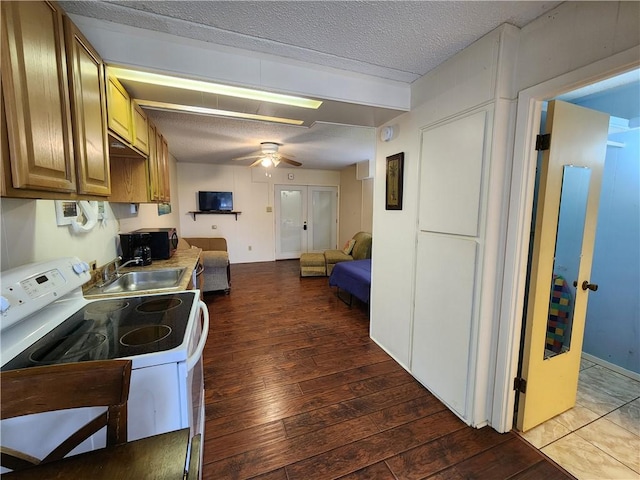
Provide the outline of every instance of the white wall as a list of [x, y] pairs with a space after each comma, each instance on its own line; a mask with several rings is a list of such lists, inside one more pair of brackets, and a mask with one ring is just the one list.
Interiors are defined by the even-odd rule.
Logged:
[[631, 48], [640, 45], [640, 2], [618, 2], [596, 1], [594, 2], [566, 2], [522, 28], [516, 70], [516, 86], [519, 91], [541, 83]]
[[118, 233], [131, 231], [139, 228], [156, 227], [178, 227], [178, 201], [175, 157], [170, 156], [172, 214], [158, 216], [156, 204], [139, 204], [138, 214], [130, 213], [130, 204], [105, 203], [108, 217], [104, 223], [100, 223], [90, 232], [77, 234], [73, 233], [69, 226], [57, 226], [54, 200], [33, 200], [2, 198], [0, 205], [1, 211], [1, 258], [0, 269], [4, 270], [28, 263], [46, 260], [63, 256], [76, 256], [87, 262], [97, 261], [97, 265], [101, 266], [118, 256]]
[[354, 165], [341, 170], [341, 177], [340, 201], [339, 212], [339, 224], [338, 247], [341, 248], [356, 233], [362, 230], [362, 196], [363, 194], [362, 181], [356, 179], [356, 166]]
[[116, 257], [116, 239], [119, 228], [118, 223], [107, 203], [106, 209], [109, 217], [105, 224], [98, 224], [91, 232], [74, 234], [69, 226], [57, 226], [54, 200], [30, 200], [2, 198], [1, 203], [1, 219], [2, 251], [0, 270], [6, 270], [28, 263], [42, 261], [65, 256], [76, 256], [87, 262], [97, 261], [97, 265], [102, 265]]
[[[481, 226], [489, 228], [479, 236], [480, 258], [477, 266], [483, 270], [477, 279], [474, 301], [478, 322], [468, 347], [471, 356], [470, 371], [468, 388], [469, 408], [461, 414], [470, 424], [481, 425], [484, 419], [495, 426], [499, 420], [495, 411], [489, 413], [492, 391], [495, 387], [502, 414], [505, 407], [502, 397], [508, 396], [503, 363], [498, 362], [499, 305], [503, 288], [500, 270], [505, 253], [505, 226], [513, 150], [509, 141], [515, 121], [515, 98], [519, 90], [636, 46], [640, 43], [638, 23], [640, 3], [635, 2], [569, 2], [527, 25], [521, 32], [510, 28], [501, 43], [497, 30], [484, 37], [414, 83], [412, 87], [412, 110], [393, 121], [398, 127], [398, 138], [377, 145], [373, 229], [375, 246], [373, 250], [371, 336], [407, 369], [411, 369], [413, 316], [415, 271], [420, 168], [421, 135], [423, 130], [443, 121], [454, 119], [476, 109], [484, 109], [493, 101], [495, 107], [490, 162], [483, 166], [483, 178], [493, 181]], [[386, 211], [384, 207], [384, 190], [385, 157], [400, 152], [405, 153], [404, 192], [404, 207], [402, 211]], [[455, 302], [456, 285], [451, 285], [452, 293], [442, 301]], [[498, 383], [492, 376], [497, 366], [503, 376]], [[511, 317], [501, 319], [512, 326], [521, 319]], [[507, 431], [511, 426], [505, 423], [495, 428]], [[459, 141], [464, 141], [464, 132], [460, 132]], [[518, 345], [509, 345], [517, 353]], [[523, 170], [516, 168], [519, 176]]]
[[[372, 307], [371, 336], [406, 368], [411, 369], [410, 360], [413, 322], [414, 282], [417, 268], [430, 268], [426, 265], [417, 266], [416, 253], [418, 209], [422, 132], [432, 126], [487, 104], [497, 95], [509, 98], [508, 86], [498, 79], [498, 69], [508, 67], [502, 65], [513, 53], [515, 27], [506, 27], [492, 32], [413, 84], [412, 111], [394, 120], [398, 128], [398, 137], [388, 142], [379, 142], [377, 146], [373, 226], [375, 243], [372, 266]], [[402, 211], [385, 211], [385, 174], [386, 156], [404, 151], [404, 198]], [[509, 101], [500, 100], [489, 128], [496, 122], [499, 126], [500, 141], [494, 148], [502, 156], [508, 132], [508, 122], [504, 117], [511, 107]], [[485, 182], [492, 166], [503, 161], [500, 156], [493, 162], [487, 161], [483, 175]], [[455, 285], [451, 285], [451, 297], [442, 300], [455, 302]], [[502, 191], [500, 171], [494, 179], [500, 186], [497, 193]], [[460, 130], [457, 142], [464, 142], [465, 132]], [[484, 243], [485, 229], [481, 224], [480, 242]], [[447, 212], [447, 204], [439, 205], [443, 212]], [[489, 199], [483, 195], [485, 206]], [[502, 210], [498, 208], [495, 214], [500, 215]], [[484, 212], [481, 221], [486, 222]]]
[[[268, 212], [266, 207], [273, 207], [274, 197], [274, 184], [340, 186], [340, 172], [304, 169], [300, 170], [281, 168], [273, 169], [270, 177], [266, 176], [264, 168], [248, 168], [244, 166], [227, 166], [183, 163], [179, 163], [177, 170], [180, 211], [179, 212], [181, 235], [185, 237], [225, 237], [227, 241], [230, 261], [236, 263], [271, 261], [275, 260], [274, 225], [274, 211]], [[197, 194], [201, 190], [233, 192], [234, 210], [241, 212], [236, 222], [235, 215], [217, 215], [213, 214], [197, 215], [195, 222], [189, 211], [198, 211]], [[288, 173], [293, 173], [294, 179], [288, 179]]]
[[371, 232], [373, 231], [373, 212], [374, 182], [373, 178], [362, 179], [362, 210], [361, 229], [362, 231]]

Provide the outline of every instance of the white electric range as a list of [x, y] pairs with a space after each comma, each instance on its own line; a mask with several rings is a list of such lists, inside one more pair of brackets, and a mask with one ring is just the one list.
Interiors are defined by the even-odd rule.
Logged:
[[[128, 411], [128, 441], [166, 432], [189, 427], [193, 436], [204, 431], [204, 390], [202, 356], [209, 327], [209, 313], [197, 290], [168, 293], [89, 300], [83, 298], [81, 286], [90, 279], [88, 265], [73, 256], [20, 267], [0, 273], [0, 370], [19, 369], [39, 365], [120, 358], [132, 359], [132, 369]], [[2, 421], [0, 428], [3, 446], [14, 448], [41, 458], [57, 444], [59, 436], [71, 433], [95, 416], [96, 408], [48, 413]], [[70, 454], [102, 447], [105, 443], [104, 432], [99, 432]], [[202, 463], [202, 443], [200, 454]]]

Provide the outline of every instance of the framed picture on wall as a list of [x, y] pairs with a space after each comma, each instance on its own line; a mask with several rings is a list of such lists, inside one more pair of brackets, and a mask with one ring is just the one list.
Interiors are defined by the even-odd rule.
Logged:
[[403, 190], [403, 173], [404, 153], [401, 152], [386, 158], [386, 210], [402, 210]]

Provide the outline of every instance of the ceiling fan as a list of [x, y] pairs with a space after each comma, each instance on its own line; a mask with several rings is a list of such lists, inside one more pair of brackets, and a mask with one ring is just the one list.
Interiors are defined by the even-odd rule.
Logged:
[[276, 166], [281, 162], [297, 167], [303, 165], [299, 162], [286, 157], [285, 157], [278, 153], [278, 149], [281, 144], [274, 142], [261, 142], [261, 150], [250, 155], [236, 158], [232, 160], [244, 160], [256, 158], [256, 160], [250, 165], [251, 167], [261, 165], [265, 167]]

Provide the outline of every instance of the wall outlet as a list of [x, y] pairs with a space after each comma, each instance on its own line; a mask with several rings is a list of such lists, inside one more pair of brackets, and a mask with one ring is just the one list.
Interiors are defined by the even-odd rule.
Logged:
[[250, 251], [252, 251], [252, 247], [250, 244], [248, 247], [249, 252]]
[[97, 260], [95, 260], [90, 262], [89, 261], [90, 271], [95, 271], [97, 268]]
[[272, 211], [272, 206], [267, 206], [266, 208], [266, 212], [269, 213], [273, 212]]

